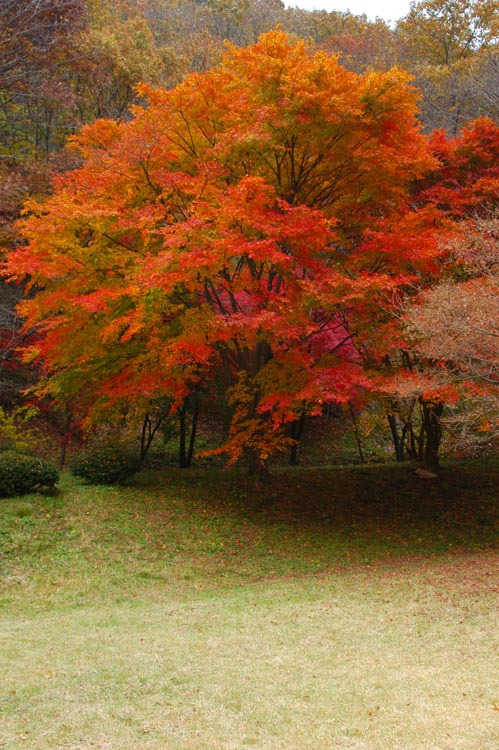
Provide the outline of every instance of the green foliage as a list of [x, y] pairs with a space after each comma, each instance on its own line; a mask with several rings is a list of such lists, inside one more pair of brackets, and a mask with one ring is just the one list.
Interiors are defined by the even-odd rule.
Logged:
[[30, 453], [35, 451], [39, 447], [40, 443], [43, 439], [32, 426], [31, 422], [38, 414], [38, 410], [31, 406], [13, 408], [8, 412], [2, 407], [0, 407], [0, 451], [12, 451], [20, 453]]
[[23, 455], [10, 451], [5, 451], [0, 454], [0, 496], [9, 496], [27, 493], [42, 487], [52, 487], [58, 482], [59, 476], [57, 470], [51, 465], [39, 458]]
[[140, 468], [140, 461], [137, 456], [125, 448], [111, 445], [103, 445], [94, 447], [74, 460], [71, 465], [71, 471], [74, 475], [84, 479], [91, 484], [98, 485], [108, 485], [121, 484], [133, 476]]

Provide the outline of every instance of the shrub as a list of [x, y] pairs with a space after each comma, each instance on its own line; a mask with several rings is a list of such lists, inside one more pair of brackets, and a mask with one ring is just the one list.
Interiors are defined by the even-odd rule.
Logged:
[[121, 484], [134, 475], [140, 468], [140, 461], [138, 457], [122, 447], [116, 447], [109, 445], [95, 447], [75, 459], [70, 466], [72, 474], [83, 479], [92, 484], [102, 484], [106, 485]]
[[39, 458], [15, 453], [10, 451], [0, 452], [0, 496], [8, 496], [22, 494], [44, 487], [53, 487], [58, 481], [59, 477], [57, 469]]

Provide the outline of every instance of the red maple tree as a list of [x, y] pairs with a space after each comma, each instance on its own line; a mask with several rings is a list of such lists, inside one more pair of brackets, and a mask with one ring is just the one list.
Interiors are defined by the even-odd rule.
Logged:
[[226, 381], [234, 415], [225, 449], [233, 461], [246, 453], [257, 470], [284, 442], [282, 426], [304, 410], [316, 412], [325, 401], [352, 401], [363, 389], [375, 387], [382, 358], [401, 339], [400, 327], [390, 308], [398, 290], [420, 281], [436, 270], [438, 228], [431, 205], [416, 211], [410, 203], [409, 186], [437, 165], [416, 120], [417, 96], [403, 71], [359, 75], [343, 69], [333, 55], [312, 52], [304, 42], [291, 42], [282, 31], [274, 31], [246, 50], [229, 47], [222, 65], [202, 75], [193, 75], [172, 91], [140, 89], [146, 102], [126, 124], [103, 120], [85, 128], [71, 143], [82, 153], [83, 167], [54, 179], [54, 194], [44, 202], [28, 204], [22, 228], [27, 244], [10, 255], [8, 269], [11, 279], [30, 279], [22, 313], [41, 336], [27, 356], [40, 360], [47, 375], [38, 390], [61, 399], [78, 399], [81, 408], [95, 413], [115, 402], [131, 403], [168, 394], [177, 406], [197, 388], [212, 381], [215, 373]]

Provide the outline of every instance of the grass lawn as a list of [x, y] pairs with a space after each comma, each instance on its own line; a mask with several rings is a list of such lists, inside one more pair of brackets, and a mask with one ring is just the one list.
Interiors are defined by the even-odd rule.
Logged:
[[438, 480], [418, 480], [409, 466], [276, 470], [272, 482], [255, 491], [241, 474], [207, 469], [140, 475], [133, 486], [122, 488], [86, 487], [65, 476], [59, 492], [0, 500], [0, 749], [213, 750], [319, 750], [323, 748], [361, 750], [499, 750], [499, 530], [497, 514], [499, 463], [449, 464]]

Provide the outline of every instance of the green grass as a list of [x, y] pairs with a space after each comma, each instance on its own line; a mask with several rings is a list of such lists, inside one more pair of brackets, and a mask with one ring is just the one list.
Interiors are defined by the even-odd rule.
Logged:
[[59, 492], [1, 500], [0, 529], [0, 748], [44, 750], [106, 748], [130, 750], [184, 748], [190, 750], [347, 748], [361, 750], [496, 750], [499, 745], [498, 527], [497, 514], [499, 463], [454, 463], [435, 481], [418, 480], [409, 466], [276, 470], [272, 482], [255, 490], [242, 474], [205, 469], [140, 475], [134, 485], [124, 488], [86, 487], [65, 476]]

